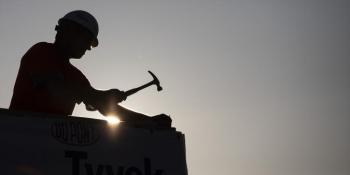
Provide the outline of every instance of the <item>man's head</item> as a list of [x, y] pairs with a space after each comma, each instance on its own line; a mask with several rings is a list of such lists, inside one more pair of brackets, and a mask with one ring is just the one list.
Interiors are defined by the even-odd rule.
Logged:
[[86, 50], [90, 50], [91, 47], [95, 47], [98, 45], [98, 41], [97, 37], [98, 33], [98, 24], [96, 19], [92, 15], [87, 12], [79, 10], [77, 10], [68, 13], [58, 21], [58, 24], [55, 29], [57, 32], [56, 39], [55, 43], [59, 43], [69, 57], [75, 58], [79, 58], [83, 56]]

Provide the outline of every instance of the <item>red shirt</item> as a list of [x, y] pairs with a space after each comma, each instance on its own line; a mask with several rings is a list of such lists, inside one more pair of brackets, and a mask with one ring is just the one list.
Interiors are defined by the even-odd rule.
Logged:
[[[39, 112], [66, 115], [71, 115], [74, 109], [76, 103], [80, 103], [84, 100], [81, 94], [82, 89], [91, 88], [90, 83], [84, 75], [66, 59], [62, 58], [54, 44], [42, 42], [34, 45], [22, 58], [20, 68], [17, 77], [11, 102], [9, 109], [11, 110]], [[60, 83], [66, 92], [68, 92], [58, 98], [50, 92], [46, 85], [48, 81], [60, 81]]]

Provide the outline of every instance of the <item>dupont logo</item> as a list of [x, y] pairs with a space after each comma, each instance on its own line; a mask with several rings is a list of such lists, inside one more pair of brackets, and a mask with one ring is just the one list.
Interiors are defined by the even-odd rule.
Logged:
[[99, 140], [100, 136], [100, 135], [95, 125], [90, 124], [82, 122], [70, 121], [69, 122], [65, 121], [57, 121], [59, 122], [54, 122], [51, 126], [51, 133], [52, 137], [53, 137], [60, 142], [65, 144], [79, 146], [85, 146], [90, 145], [95, 143]]

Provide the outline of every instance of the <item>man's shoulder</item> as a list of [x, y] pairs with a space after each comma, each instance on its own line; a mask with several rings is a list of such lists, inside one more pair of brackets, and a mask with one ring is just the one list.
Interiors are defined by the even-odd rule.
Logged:
[[23, 56], [22, 61], [31, 60], [39, 60], [46, 57], [51, 54], [52, 54], [53, 50], [53, 44], [51, 43], [44, 42], [40, 42], [35, 44], [26, 52], [27, 53]]
[[35, 54], [35, 55], [44, 53], [51, 52], [53, 47], [54, 47], [52, 43], [43, 42], [39, 42], [35, 44], [31, 47], [30, 48], [27, 52], [25, 56], [29, 54], [29, 55], [34, 54]]
[[49, 49], [53, 48], [53, 44], [51, 43], [43, 42], [39, 42], [35, 44], [29, 49], [32, 50], [38, 50], [38, 49], [42, 50]]
[[28, 68], [42, 68], [47, 67], [47, 66], [52, 64], [50, 57], [54, 57], [56, 55], [55, 54], [53, 50], [53, 44], [44, 42], [40, 42], [35, 44], [23, 55], [23, 56], [21, 60], [21, 66]]

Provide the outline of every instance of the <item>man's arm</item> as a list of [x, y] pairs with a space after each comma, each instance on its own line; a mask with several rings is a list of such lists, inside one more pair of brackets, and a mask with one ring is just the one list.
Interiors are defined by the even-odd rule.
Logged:
[[86, 106], [87, 110], [97, 110], [102, 114], [105, 116], [114, 115], [112, 116], [117, 116], [123, 121], [133, 121], [148, 120], [149, 116], [139, 113], [135, 112], [123, 107], [118, 104], [126, 99], [126, 96], [124, 92], [117, 89], [113, 89], [102, 91], [104, 90], [97, 90], [91, 87], [91, 88], [85, 90], [83, 95], [82, 93], [83, 99], [83, 101]]
[[152, 117], [133, 111], [123, 107], [118, 104], [126, 99], [125, 93], [116, 89], [113, 89], [105, 91], [97, 90], [92, 88], [86, 91], [84, 96], [85, 98], [84, 102], [88, 110], [98, 110], [102, 115], [106, 116], [110, 115], [119, 117], [121, 121], [131, 122], [138, 125], [156, 125], [159, 127], [171, 127], [171, 123], [172, 121], [170, 117], [164, 114], [157, 115]]
[[171, 119], [169, 116], [162, 114], [151, 117], [128, 109], [123, 107], [118, 104], [123, 101], [127, 99], [126, 93], [117, 89], [103, 90], [97, 90], [90, 86], [82, 87], [78, 87], [73, 84], [69, 84], [65, 83], [57, 79], [52, 79], [49, 81], [47, 81], [47, 87], [51, 95], [55, 97], [58, 100], [67, 100], [67, 98], [71, 98], [70, 100], [78, 101], [78, 103], [82, 101], [86, 106], [86, 109], [92, 111], [98, 110], [102, 115], [107, 116], [117, 116], [121, 121], [125, 121], [134, 123], [140, 125], [153, 125], [169, 127], [171, 126]]

